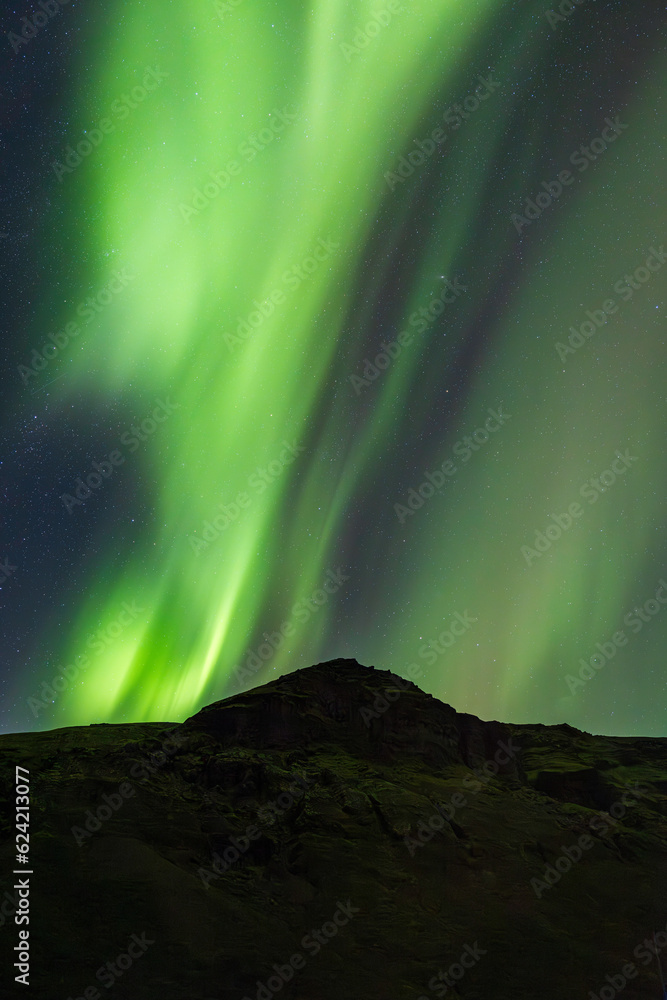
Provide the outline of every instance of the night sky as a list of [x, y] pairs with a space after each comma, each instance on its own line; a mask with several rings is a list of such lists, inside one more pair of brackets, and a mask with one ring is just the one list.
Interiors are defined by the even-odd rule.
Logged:
[[99, 722], [180, 721], [203, 705], [313, 663], [343, 655], [403, 675], [460, 711], [509, 722], [567, 723], [595, 734], [665, 736], [667, 607], [665, 277], [666, 12], [664, 3], [461, 0], [159, 0], [96, 4], [47, 0], [6, 7], [2, 27], [2, 378], [0, 623], [2, 628], [1, 731], [32, 731]]

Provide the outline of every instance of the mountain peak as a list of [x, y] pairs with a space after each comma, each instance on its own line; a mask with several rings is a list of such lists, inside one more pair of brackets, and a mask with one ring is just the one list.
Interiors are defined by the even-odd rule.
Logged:
[[[497, 722], [483, 722], [473, 715], [462, 713], [421, 690], [417, 685], [389, 671], [363, 665], [355, 659], [338, 658], [286, 674], [261, 686], [206, 706], [183, 724], [187, 729], [206, 732], [222, 744], [280, 750], [298, 746], [331, 745], [355, 755], [386, 760], [398, 755], [416, 755], [424, 763], [437, 768], [455, 764], [475, 765], [493, 756], [500, 741], [510, 738], [509, 728]], [[511, 773], [516, 766], [513, 762], [507, 767]]]

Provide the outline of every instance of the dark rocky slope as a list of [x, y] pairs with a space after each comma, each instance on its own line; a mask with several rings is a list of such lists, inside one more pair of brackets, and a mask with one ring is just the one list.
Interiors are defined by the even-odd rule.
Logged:
[[[656, 959], [643, 943], [656, 929], [658, 945], [667, 945], [667, 739], [593, 737], [570, 727], [489, 723], [451, 708], [390, 673], [340, 659], [291, 674], [207, 707], [183, 723], [103, 725], [0, 737], [3, 798], [1, 860], [5, 894], [0, 940], [4, 956], [0, 997], [192, 1000], [357, 1000], [414, 1000], [446, 996], [455, 1000], [589, 1000], [589, 992], [608, 1000], [619, 992], [629, 1000], [660, 1000]], [[31, 803], [30, 988], [14, 984], [13, 951], [19, 935], [14, 920], [14, 765], [30, 769]]]

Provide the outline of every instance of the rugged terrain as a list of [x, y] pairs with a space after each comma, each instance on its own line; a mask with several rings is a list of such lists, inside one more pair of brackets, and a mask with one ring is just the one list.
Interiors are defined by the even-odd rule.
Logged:
[[[486, 723], [438, 701], [395, 675], [345, 659], [310, 667], [209, 706], [184, 722], [90, 726], [0, 737], [3, 806], [1, 831], [3, 996], [129, 1000], [272, 1000], [415, 1000], [445, 996], [472, 1000], [590, 1000], [588, 995], [660, 1000], [657, 959], [649, 947], [654, 929], [658, 948], [667, 946], [667, 739], [596, 737], [569, 727]], [[14, 983], [15, 910], [14, 765], [30, 771], [30, 988]]]

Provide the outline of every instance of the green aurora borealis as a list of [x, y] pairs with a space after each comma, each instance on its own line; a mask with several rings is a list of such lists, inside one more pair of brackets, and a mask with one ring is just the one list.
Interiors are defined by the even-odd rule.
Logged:
[[[349, 656], [408, 677], [407, 664], [418, 663], [420, 686], [461, 711], [512, 722], [567, 723], [594, 732], [665, 736], [665, 609], [632, 632], [623, 616], [652, 599], [666, 575], [664, 271], [657, 269], [629, 295], [618, 286], [664, 244], [664, 62], [636, 32], [629, 43], [623, 13], [601, 19], [589, 1], [554, 28], [545, 15], [549, 4], [458, 0], [405, 1], [359, 52], [342, 49], [383, 5], [368, 2], [243, 0], [237, 4], [120, 2], [87, 23], [59, 102], [69, 124], [44, 164], [51, 207], [41, 226], [44, 247], [62, 237], [74, 261], [68, 286], [48, 284], [12, 367], [28, 364], [32, 349], [77, 317], [77, 306], [125, 268], [131, 278], [27, 387], [13, 374], [17, 409], [64, 429], [49, 490], [51, 539], [66, 530], [78, 557], [76, 572], [58, 580], [52, 608], [35, 627], [32, 667], [14, 678], [12, 728], [31, 729], [102, 722], [178, 720], [238, 689], [234, 671], [287, 621], [293, 632], [241, 688], [334, 656]], [[60, 499], [116, 448], [125, 459], [86, 501], [68, 511]], [[81, 164], [58, 179], [51, 166], [107, 116], [115, 126]], [[572, 693], [565, 679], [623, 628], [629, 642]], [[395, 509], [449, 458], [456, 468], [440, 492], [400, 519]], [[576, 501], [583, 513], [529, 565], [521, 550]], [[85, 652], [89, 662], [35, 718], [26, 701]], [[573, 181], [519, 232], [511, 219], [568, 168]], [[352, 379], [402, 330], [414, 335], [368, 385]], [[556, 348], [611, 298], [618, 309], [567, 356]], [[637, 458], [591, 502], [579, 491], [614, 462], [619, 451]], [[167, 75], [126, 114], [111, 109], [151, 67]], [[604, 133], [607, 118], [628, 125], [580, 170], [569, 156]], [[441, 295], [445, 277], [465, 289], [420, 331], [413, 315]], [[440, 126], [447, 138], [399, 181], [389, 175]], [[433, 656], [423, 651], [458, 615], [476, 619], [450, 647]], [[464, 119], [449, 111], [491, 76], [499, 85]], [[125, 604], [142, 608], [99, 650], [89, 636], [117, 621]], [[148, 418], [161, 399], [172, 412], [133, 447], [131, 427]], [[294, 611], [341, 568], [347, 578], [321, 605]], [[483, 426], [492, 409], [508, 419], [472, 449], [457, 443]], [[219, 515], [234, 514], [224, 530], [204, 530]], [[83, 18], [83, 4], [59, 13], [59, 18]], [[217, 173], [225, 188], [202, 193]], [[29, 391], [52, 379], [45, 394], [32, 398]]]

